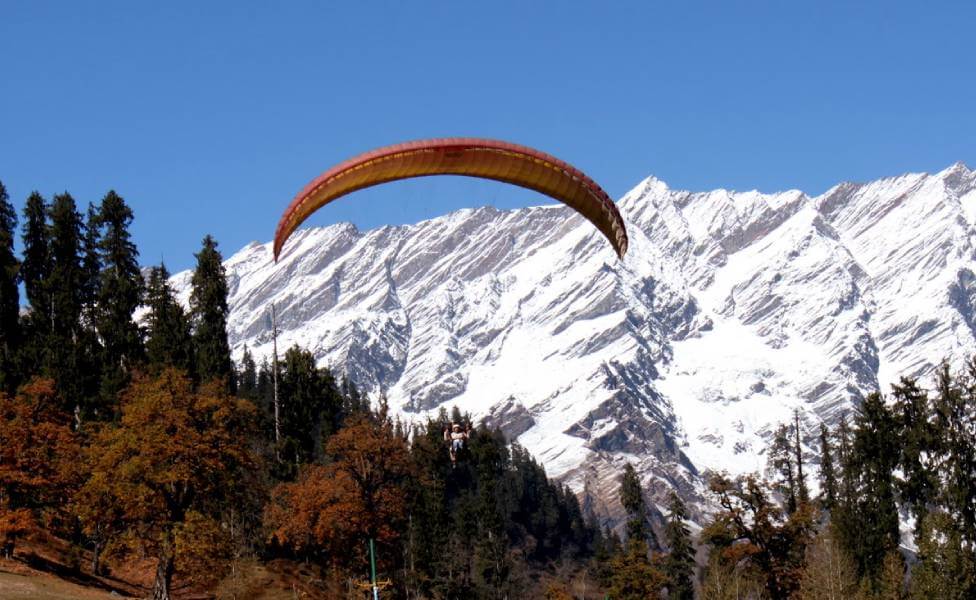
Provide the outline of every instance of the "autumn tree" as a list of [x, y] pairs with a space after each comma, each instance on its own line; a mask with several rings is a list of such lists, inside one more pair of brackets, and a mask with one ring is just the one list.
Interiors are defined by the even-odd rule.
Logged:
[[797, 595], [800, 600], [830, 600], [858, 597], [858, 580], [855, 566], [852, 560], [843, 550], [837, 540], [833, 528], [829, 526], [820, 531], [807, 547], [806, 562]]
[[381, 565], [387, 565], [398, 553], [397, 544], [404, 530], [408, 500], [405, 492], [412, 474], [406, 437], [395, 434], [393, 422], [386, 418], [362, 419], [345, 427], [329, 439], [325, 449], [330, 461], [326, 466], [309, 465], [301, 473], [297, 482], [278, 485], [264, 517], [271, 530], [270, 542], [302, 556], [313, 557], [341, 568], [362, 567], [366, 560], [364, 550], [369, 539], [375, 540]]
[[718, 474], [710, 481], [710, 489], [717, 498], [720, 509], [702, 532], [701, 537], [725, 564], [757, 571], [763, 578], [766, 591], [773, 600], [788, 598], [798, 587], [803, 568], [805, 550], [813, 529], [813, 511], [809, 505], [802, 505], [790, 514], [770, 499], [768, 487], [751, 475], [733, 479]]
[[11, 557], [17, 538], [43, 525], [50, 529], [51, 522], [65, 507], [78, 478], [76, 467], [80, 453], [79, 440], [71, 428], [71, 415], [62, 410], [51, 380], [36, 379], [22, 387], [17, 396], [12, 398], [0, 391], [0, 549], [6, 556]]
[[105, 498], [121, 510], [120, 526], [158, 561], [152, 595], [154, 600], [168, 600], [174, 575], [181, 574], [188, 580], [201, 573], [186, 572], [203, 557], [209, 557], [205, 572], [218, 573], [213, 563], [222, 556], [217, 538], [221, 529], [218, 520], [224, 506], [247, 492], [241, 488], [258, 465], [249, 441], [254, 429], [255, 410], [250, 403], [230, 396], [219, 381], [195, 391], [186, 375], [174, 369], [165, 369], [157, 376], [136, 378], [123, 393], [122, 416], [118, 426], [108, 427], [98, 434], [91, 448], [91, 475], [82, 491], [90, 498]]

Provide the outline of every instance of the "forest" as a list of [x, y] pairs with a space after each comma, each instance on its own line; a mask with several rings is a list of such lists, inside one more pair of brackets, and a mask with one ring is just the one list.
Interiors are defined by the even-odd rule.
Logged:
[[[520, 446], [456, 409], [412, 426], [391, 415], [383, 397], [369, 398], [298, 346], [258, 365], [247, 349], [235, 363], [227, 339], [228, 286], [217, 241], [207, 235], [197, 252], [188, 307], [176, 299], [164, 264], [144, 269], [130, 234], [133, 211], [115, 191], [82, 209], [67, 192], [48, 199], [33, 192], [19, 215], [0, 183], [0, 571], [22, 564], [129, 596], [154, 598], [370, 598], [370, 544], [383, 599], [762, 599], [963, 599], [976, 597], [976, 363], [942, 366], [931, 383], [902, 378], [889, 395], [869, 394], [855, 411], [812, 433], [799, 414], [771, 435], [766, 472], [738, 477], [709, 472], [705, 522], [694, 524], [681, 497], [672, 493], [665, 511], [652, 504], [634, 466], [621, 462], [618, 492], [627, 519], [614, 523], [555, 480]], [[456, 423], [467, 438], [452, 457], [444, 432]]]

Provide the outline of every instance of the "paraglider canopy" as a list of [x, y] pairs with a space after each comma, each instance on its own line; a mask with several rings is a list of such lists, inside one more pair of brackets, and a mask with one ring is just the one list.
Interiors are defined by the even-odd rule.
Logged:
[[609, 241], [620, 258], [627, 252], [628, 240], [624, 224], [615, 205], [605, 191], [582, 172], [563, 161], [534, 149], [502, 141], [471, 138], [445, 138], [410, 142], [380, 148], [350, 159], [326, 171], [310, 183], [296, 196], [279, 221], [274, 242], [274, 258], [278, 260], [285, 242], [294, 230], [317, 209], [338, 198], [357, 190], [402, 179], [438, 175], [460, 175], [494, 180], [520, 186], [542, 193], [568, 205], [593, 224]]

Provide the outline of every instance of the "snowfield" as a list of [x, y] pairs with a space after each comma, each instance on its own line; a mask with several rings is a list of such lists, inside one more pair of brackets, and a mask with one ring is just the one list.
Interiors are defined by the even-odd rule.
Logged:
[[[270, 243], [251, 243], [225, 261], [231, 293], [230, 339], [237, 357], [247, 345], [259, 361], [271, 353], [270, 306], [277, 306], [281, 349], [298, 344], [311, 350], [321, 364], [346, 373], [374, 395], [384, 392], [399, 416], [414, 422], [453, 405], [496, 423], [597, 508], [617, 515], [616, 484], [624, 460], [636, 463], [656, 502], [664, 506], [666, 490], [676, 486], [695, 507], [703, 508], [704, 475], [709, 469], [743, 473], [764, 468], [764, 447], [774, 428], [800, 410], [814, 461], [819, 422], [831, 424], [873, 390], [885, 390], [902, 375], [926, 378], [944, 357], [957, 363], [976, 353], [976, 173], [959, 163], [937, 174], [911, 174], [862, 184], [844, 183], [815, 198], [795, 190], [773, 194], [719, 190], [701, 193], [674, 190], [649, 177], [618, 201], [631, 240], [628, 256], [619, 262], [607, 241], [567, 207], [549, 206], [503, 211], [488, 208], [468, 209], [412, 225], [361, 231], [347, 223], [298, 231], [287, 244], [280, 263], [273, 265]], [[190, 293], [188, 271], [171, 279], [184, 302]]]

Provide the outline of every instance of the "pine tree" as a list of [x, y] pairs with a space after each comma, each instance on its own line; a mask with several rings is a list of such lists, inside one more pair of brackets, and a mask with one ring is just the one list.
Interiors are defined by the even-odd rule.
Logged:
[[628, 515], [626, 527], [628, 543], [639, 542], [646, 544], [649, 536], [649, 529], [647, 523], [646, 507], [639, 478], [632, 464], [626, 463], [620, 489], [620, 501]]
[[98, 292], [98, 331], [104, 343], [104, 371], [102, 377], [102, 394], [106, 401], [113, 402], [118, 392], [125, 386], [132, 367], [142, 360], [143, 349], [140, 331], [133, 318], [133, 313], [141, 302], [144, 284], [138, 263], [138, 252], [128, 230], [134, 215], [124, 200], [113, 191], [109, 191], [102, 200], [98, 215], [98, 222], [103, 231], [98, 246], [101, 263], [100, 284]]
[[228, 388], [234, 391], [233, 368], [227, 335], [228, 297], [228, 288], [221, 255], [217, 248], [217, 242], [208, 234], [203, 241], [201, 251], [196, 254], [197, 265], [191, 281], [192, 287], [190, 302], [194, 352], [198, 376], [201, 381], [219, 379], [227, 382]]
[[82, 313], [84, 278], [81, 259], [83, 222], [73, 199], [68, 193], [55, 196], [50, 209], [50, 260], [51, 270], [45, 287], [50, 299], [51, 328], [45, 355], [44, 372], [55, 379], [59, 396], [72, 405], [77, 418], [81, 414], [85, 398], [83, 379], [82, 350], [79, 343], [82, 333]]
[[50, 251], [50, 237], [48, 225], [48, 210], [46, 202], [36, 190], [28, 197], [24, 210], [24, 220], [22, 240], [24, 246], [21, 279], [24, 284], [26, 295], [36, 322], [46, 327], [45, 331], [50, 328], [50, 302], [46, 288], [46, 282], [51, 272]]
[[20, 264], [14, 252], [14, 240], [17, 217], [15, 209], [9, 201], [9, 197], [3, 185], [0, 181], [0, 393], [5, 392], [12, 393], [18, 384], [18, 375], [16, 362], [20, 341], [18, 280]]
[[238, 383], [238, 396], [257, 402], [258, 398], [258, 377], [256, 364], [252, 355], [245, 344], [242, 356], [239, 373], [237, 377]]
[[690, 531], [685, 523], [688, 517], [687, 509], [677, 493], [672, 490], [669, 506], [669, 515], [665, 530], [665, 535], [669, 550], [664, 562], [664, 572], [668, 581], [668, 599], [673, 600], [693, 600], [694, 596], [693, 578], [695, 565], [695, 553], [691, 538]]
[[[103, 350], [97, 329], [97, 305], [100, 280], [101, 261], [98, 247], [100, 232], [97, 206], [89, 203], [83, 233], [81, 266], [83, 283], [81, 291], [82, 312], [80, 334], [78, 341], [79, 371], [79, 389], [85, 399], [99, 399], [103, 365]], [[101, 402], [86, 402], [86, 412], [94, 414], [101, 410], [104, 417], [109, 417], [113, 412]]]
[[939, 494], [939, 503], [954, 520], [965, 543], [976, 548], [976, 361], [971, 361], [967, 366], [967, 371], [954, 382], [947, 365], [943, 365], [937, 376], [937, 395], [935, 399], [935, 429], [939, 435], [942, 447], [939, 458], [938, 477], [943, 484]]
[[820, 464], [820, 480], [821, 494], [820, 499], [822, 507], [828, 511], [832, 510], [836, 503], [837, 489], [837, 485], [833, 455], [831, 448], [830, 437], [829, 431], [825, 423], [821, 423], [820, 430], [821, 459]]
[[801, 439], [799, 410], [794, 410], [794, 424], [793, 428], [794, 440], [794, 459], [796, 466], [796, 496], [797, 506], [809, 503], [809, 495], [805, 476], [803, 472], [803, 463]]
[[26, 378], [29, 374], [27, 370], [39, 375], [41, 367], [49, 361], [46, 355], [51, 327], [51, 307], [50, 296], [47, 286], [51, 270], [50, 239], [47, 204], [39, 193], [33, 192], [27, 199], [24, 210], [24, 219], [22, 232], [23, 258], [19, 277], [23, 283], [27, 300], [30, 306], [30, 311], [24, 320], [22, 329], [24, 342], [20, 362], [24, 367]]
[[99, 295], [101, 270], [101, 259], [99, 255], [99, 246], [100, 230], [98, 212], [98, 206], [94, 204], [89, 204], [86, 216], [83, 241], [83, 252], [82, 267], [84, 283], [82, 297], [85, 327], [95, 332], [97, 325], [96, 307]]
[[797, 489], [794, 465], [795, 458], [793, 445], [790, 440], [790, 429], [786, 424], [782, 424], [775, 433], [767, 455], [768, 470], [777, 478], [777, 489], [785, 499], [787, 513], [791, 514], [797, 510]]
[[868, 579], [873, 590], [877, 590], [880, 584], [886, 555], [897, 548], [899, 539], [897, 506], [895, 500], [895, 483], [894, 472], [898, 462], [897, 429], [894, 417], [880, 394], [874, 393], [867, 396], [863, 402], [856, 420], [851, 460], [862, 474], [856, 509], [858, 523], [852, 537], [854, 544], [849, 550], [857, 565], [859, 574]]
[[611, 597], [623, 600], [654, 597], [667, 583], [665, 575], [652, 566], [649, 559], [648, 540], [650, 532], [647, 522], [646, 507], [639, 478], [632, 464], [627, 463], [621, 480], [620, 497], [621, 503], [628, 515], [626, 527], [627, 537], [625, 548], [613, 558], [610, 586]]
[[913, 567], [911, 586], [913, 596], [917, 598], [937, 598], [947, 600], [960, 600], [976, 598], [976, 551], [966, 545], [956, 525], [947, 513], [940, 511], [927, 513], [919, 529], [918, 542], [918, 563]]
[[323, 427], [330, 418], [326, 416], [326, 385], [311, 353], [294, 345], [285, 354], [280, 378], [282, 458], [295, 465], [311, 463], [320, 457], [324, 438]]
[[152, 367], [157, 368], [171, 366], [187, 372], [192, 372], [192, 344], [189, 321], [168, 283], [169, 275], [164, 263], [150, 270], [149, 279], [146, 292], [146, 304], [149, 310], [146, 319], [147, 330], [146, 345], [147, 360]]

